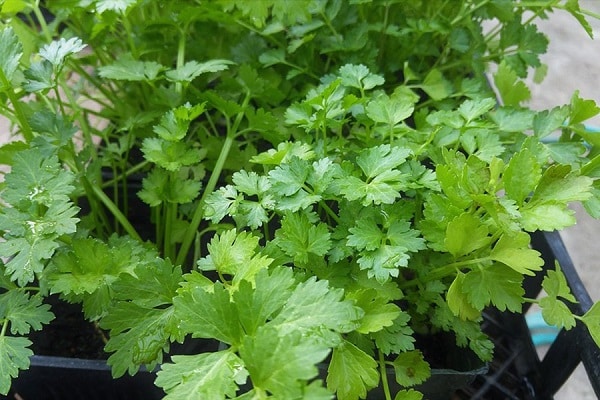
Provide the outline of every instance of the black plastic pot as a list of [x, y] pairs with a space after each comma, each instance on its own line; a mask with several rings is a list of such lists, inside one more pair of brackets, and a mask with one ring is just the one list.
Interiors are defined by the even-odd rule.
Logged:
[[[495, 341], [495, 354], [488, 373], [477, 377], [471, 386], [462, 389], [457, 399], [498, 400], [552, 400], [560, 388], [568, 379], [579, 363], [584, 365], [590, 382], [596, 395], [600, 399], [600, 350], [595, 344], [587, 328], [580, 322], [570, 331], [561, 331], [541, 360], [536, 350], [523, 314], [502, 313], [490, 310], [485, 316], [484, 331]], [[574, 313], [581, 315], [587, 311], [593, 303], [576, 271], [575, 267], [558, 232], [537, 232], [532, 235], [532, 247], [541, 252], [545, 262], [544, 270], [554, 269], [555, 261], [559, 263], [570, 288], [578, 303], [568, 305]], [[544, 274], [539, 274], [534, 277], [528, 278], [525, 283], [526, 297], [533, 298], [537, 297], [541, 290], [541, 284]]]
[[7, 396], [2, 398], [14, 400], [95, 400], [121, 400], [157, 400], [164, 397], [165, 393], [154, 385], [155, 374], [147, 371], [141, 371], [134, 376], [126, 375], [118, 379], [113, 379], [108, 365], [102, 360], [89, 360], [47, 356], [33, 356], [31, 360], [31, 366], [28, 370], [20, 372], [18, 379], [13, 380], [11, 390]]

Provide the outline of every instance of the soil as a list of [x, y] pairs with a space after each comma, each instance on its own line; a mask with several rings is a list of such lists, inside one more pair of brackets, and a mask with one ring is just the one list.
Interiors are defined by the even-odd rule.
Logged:
[[80, 305], [68, 303], [59, 299], [55, 294], [47, 298], [44, 302], [51, 305], [51, 309], [56, 317], [50, 324], [44, 326], [42, 330], [33, 332], [28, 337], [33, 343], [31, 347], [35, 355], [55, 356], [88, 359], [107, 359], [108, 355], [103, 350], [107, 334], [93, 323], [86, 321]]

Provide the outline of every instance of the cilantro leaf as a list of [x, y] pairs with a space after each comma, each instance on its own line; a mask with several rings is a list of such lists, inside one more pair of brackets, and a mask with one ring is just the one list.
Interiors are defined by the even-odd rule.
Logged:
[[489, 236], [488, 228], [484, 225], [480, 219], [468, 213], [463, 213], [448, 223], [446, 231], [445, 243], [446, 247], [451, 254], [456, 257], [465, 255], [484, 247], [490, 243], [491, 239]]
[[[19, 65], [19, 63], [23, 53], [23, 47], [13, 30], [10, 26], [6, 26], [0, 34], [0, 71], [4, 76], [8, 82], [10, 82]], [[0, 87], [4, 86], [3, 83]]]
[[24, 76], [27, 80], [23, 85], [24, 89], [29, 92], [33, 92], [44, 91], [50, 89], [54, 86], [53, 79], [53, 73], [52, 64], [45, 60], [40, 61], [42, 62], [35, 62], [31, 63], [30, 67], [24, 71]]
[[372, 333], [380, 331], [386, 327], [392, 326], [396, 318], [398, 318], [402, 311], [396, 304], [387, 302], [386, 298], [377, 297], [375, 291], [364, 291], [361, 296], [355, 297], [355, 304], [364, 311], [364, 315], [360, 321], [360, 326], [355, 330], [358, 332], [364, 334]]
[[144, 202], [153, 207], [157, 206], [165, 202], [170, 203], [184, 204], [192, 202], [199, 194], [202, 187], [202, 183], [191, 179], [173, 179], [167, 170], [155, 168], [142, 181], [143, 188], [137, 194]]
[[229, 291], [220, 283], [215, 283], [212, 292], [208, 292], [202, 287], [190, 287], [186, 290], [182, 290], [173, 300], [176, 318], [181, 322], [181, 330], [185, 333], [191, 333], [193, 337], [206, 338], [213, 338], [231, 345], [240, 345], [244, 335], [242, 326], [239, 320], [235, 304], [231, 301]]
[[505, 62], [501, 62], [498, 67], [497, 71], [494, 75], [494, 82], [498, 90], [504, 105], [509, 106], [517, 106], [524, 101], [529, 100], [531, 96], [531, 93], [527, 86], [523, 81], [519, 80], [517, 73]]
[[167, 394], [164, 400], [173, 400], [185, 398], [233, 398], [238, 388], [236, 384], [238, 380], [237, 376], [241, 374], [242, 362], [236, 354], [230, 351], [221, 351], [219, 352], [198, 354], [194, 355], [177, 355], [172, 357], [172, 363], [163, 364], [157, 375], [156, 385], [163, 388]]
[[48, 324], [54, 317], [48, 304], [42, 304], [42, 298], [38, 295], [31, 296], [27, 293], [20, 290], [10, 290], [0, 295], [0, 321], [10, 321], [10, 333], [24, 335], [29, 333], [31, 329], [36, 330], [42, 329], [42, 324]]
[[516, 201], [518, 205], [522, 205], [526, 198], [531, 195], [541, 178], [542, 174], [542, 169], [536, 157], [527, 147], [512, 156], [504, 173], [503, 178], [506, 194], [510, 198]]
[[33, 356], [33, 352], [28, 347], [33, 343], [24, 337], [15, 337], [0, 335], [0, 370], [3, 372], [0, 375], [0, 394], [7, 395], [11, 385], [11, 379], [18, 377], [18, 370], [27, 370], [30, 365], [30, 357]]
[[548, 296], [553, 297], [560, 297], [564, 299], [573, 303], [577, 302], [576, 298], [572, 294], [565, 277], [559, 266], [557, 262], [555, 271], [548, 270], [542, 282], [542, 287]]
[[404, 163], [411, 151], [403, 148], [389, 146], [384, 144], [377, 147], [364, 149], [357, 157], [356, 162], [366, 177], [366, 181], [354, 176], [343, 176], [338, 181], [341, 193], [350, 201], [361, 200], [363, 205], [367, 206], [371, 204], [392, 204], [396, 199], [400, 197], [400, 191], [405, 183], [407, 178], [397, 167]]
[[259, 238], [247, 232], [241, 232], [238, 234], [236, 230], [228, 230], [214, 237], [208, 245], [209, 254], [205, 257], [200, 259], [197, 264], [199, 268], [204, 271], [217, 271], [221, 274], [233, 276], [235, 287], [242, 280], [248, 280], [252, 282], [255, 274], [262, 269], [267, 267], [271, 263], [271, 259], [259, 254], [257, 250]]
[[303, 384], [317, 376], [318, 372], [316, 364], [324, 360], [330, 352], [328, 348], [322, 344], [305, 338], [298, 332], [290, 332], [285, 335], [281, 335], [272, 327], [264, 326], [258, 329], [254, 337], [246, 336], [241, 345], [239, 352], [255, 388], [272, 393], [274, 397], [284, 399], [299, 398], [302, 393]]
[[188, 130], [190, 122], [195, 119], [205, 111], [204, 104], [203, 103], [192, 106], [188, 103], [177, 108], [167, 111], [161, 118], [159, 124], [153, 127], [153, 131], [162, 139], [169, 141], [179, 141], [184, 138]]
[[481, 311], [473, 306], [469, 301], [468, 297], [465, 293], [467, 292], [464, 287], [465, 277], [465, 273], [459, 272], [450, 286], [446, 294], [446, 299], [447, 305], [453, 314], [461, 319], [461, 320], [472, 321], [479, 319], [481, 315]]
[[145, 61], [135, 60], [131, 54], [125, 54], [112, 64], [99, 67], [98, 72], [100, 76], [107, 79], [131, 81], [153, 81], [157, 79], [159, 75], [159, 73], [165, 69], [165, 67], [158, 63], [153, 61]]
[[387, 355], [394, 353], [398, 353], [413, 350], [415, 339], [413, 336], [413, 331], [408, 324], [410, 317], [409, 313], [401, 312], [398, 317], [394, 320], [392, 325], [385, 327], [379, 331], [370, 333], [370, 337], [375, 341], [377, 348]]
[[335, 391], [339, 400], [357, 400], [360, 398], [366, 398], [367, 392], [379, 384], [379, 374], [377, 369], [378, 363], [370, 356], [350, 342], [344, 340], [340, 345], [334, 348], [328, 369], [327, 386], [330, 390]]
[[341, 78], [341, 82], [343, 85], [356, 88], [362, 91], [371, 89], [384, 83], [384, 79], [382, 76], [371, 73], [367, 67], [361, 64], [357, 65], [347, 64], [340, 67], [339, 72]]
[[192, 82], [197, 77], [206, 73], [222, 71], [228, 69], [229, 65], [233, 64], [233, 62], [226, 60], [221, 60], [213, 59], [205, 62], [189, 61], [180, 67], [166, 72], [165, 75], [169, 80], [177, 82]]
[[101, 320], [100, 327], [111, 330], [111, 336], [105, 347], [106, 352], [114, 352], [108, 359], [108, 363], [112, 368], [112, 377], [119, 377], [128, 372], [132, 375], [138, 371], [140, 365], [145, 364], [150, 371], [163, 360], [163, 351], [168, 351], [170, 340], [177, 338], [182, 341], [178, 327], [179, 319], [175, 315], [175, 310], [173, 306], [165, 308], [148, 308], [140, 306], [132, 302], [119, 302], [111, 308], [109, 313]]
[[523, 275], [509, 267], [499, 264], [495, 264], [487, 267], [471, 270], [465, 275], [463, 283], [463, 289], [468, 298], [469, 302], [478, 310], [482, 310], [487, 306], [492, 304], [498, 309], [502, 311], [508, 310], [514, 312], [521, 312], [522, 299], [525, 293], [522, 285]]
[[269, 323], [276, 327], [282, 336], [292, 332], [298, 332], [327, 329], [337, 332], [347, 333], [355, 329], [359, 324], [358, 320], [362, 317], [363, 313], [361, 309], [356, 307], [349, 301], [343, 299], [343, 290], [330, 287], [327, 281], [317, 281], [315, 277], [311, 277], [310, 279], [297, 285], [287, 300], [286, 304], [278, 315]]
[[542, 310], [542, 315], [545, 321], [550, 325], [551, 325], [568, 330], [574, 327], [576, 323], [575, 317], [564, 302], [553, 296], [548, 296], [539, 300], [539, 305]]
[[177, 171], [182, 167], [197, 164], [205, 157], [207, 151], [195, 148], [190, 148], [186, 143], [169, 141], [158, 138], [147, 138], [143, 141], [141, 149], [146, 159], [151, 162], [156, 164], [169, 171]]
[[600, 347], [600, 302], [596, 302], [582, 317], [582, 321], [587, 326], [591, 336], [596, 344]]
[[396, 378], [396, 380], [401, 386], [406, 387], [417, 385], [423, 382], [431, 376], [431, 370], [429, 364], [425, 361], [421, 352], [417, 350], [406, 352], [399, 354], [393, 362]]
[[79, 52], [84, 49], [87, 45], [83, 44], [82, 40], [76, 37], [73, 37], [66, 40], [63, 37], [44, 46], [40, 50], [39, 55], [50, 63], [56, 68], [61, 67], [64, 63], [66, 58], [71, 55]]
[[268, 272], [266, 269], [257, 273], [254, 286], [248, 280], [241, 283], [238, 290], [233, 295], [233, 301], [235, 302], [238, 316], [246, 334], [250, 335], [254, 335], [259, 327], [263, 325], [277, 314], [286, 303], [297, 283], [293, 276], [292, 270], [288, 268], [275, 268]]
[[294, 262], [301, 266], [306, 266], [312, 256], [322, 257], [331, 249], [332, 245], [327, 225], [323, 223], [315, 223], [311, 221], [305, 213], [286, 213], [281, 222], [281, 228], [276, 231], [277, 243], [281, 250], [286, 254], [294, 259]]
[[107, 11], [113, 11], [118, 13], [123, 14], [132, 6], [138, 1], [136, 0], [96, 0], [95, 3], [96, 9], [99, 14], [103, 14]]
[[544, 263], [538, 251], [529, 248], [530, 236], [524, 232], [519, 232], [512, 234], [503, 234], [495, 245], [490, 254], [489, 258], [493, 260], [498, 261], [508, 266], [518, 272], [524, 275], [534, 275], [534, 271], [540, 271], [543, 264]]
[[369, 101], [365, 109], [367, 116], [375, 122], [386, 125], [390, 133], [395, 128], [399, 127], [399, 124], [411, 116], [414, 110], [414, 104], [410, 101], [396, 97], [388, 97], [387, 95], [383, 94]]

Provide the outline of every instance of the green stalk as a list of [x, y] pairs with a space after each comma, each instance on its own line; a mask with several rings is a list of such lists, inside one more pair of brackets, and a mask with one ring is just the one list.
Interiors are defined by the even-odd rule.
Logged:
[[21, 132], [26, 142], [30, 142], [33, 138], [33, 133], [21, 106], [21, 104], [11, 84], [4, 73], [4, 72], [0, 67], [0, 83], [7, 88], [5, 92], [13, 106], [15, 114], [19, 122], [21, 128]]
[[379, 359], [378, 361], [380, 369], [381, 381], [383, 387], [385, 398], [387, 400], [392, 400], [392, 399], [389, 387], [389, 383], [387, 377], [386, 365], [384, 355], [382, 351], [378, 350]]
[[128, 235], [137, 240], [141, 241], [141, 238], [135, 229], [121, 211], [111, 199], [96, 185], [89, 184], [94, 194], [109, 210], [125, 230]]
[[175, 263], [180, 266], [185, 259], [193, 241], [204, 214], [203, 206], [207, 196], [214, 191], [232, 146], [235, 138], [238, 134], [238, 130], [251, 97], [249, 91], [243, 100], [241, 110], [237, 115], [235, 120], [232, 126], [228, 126], [227, 134], [223, 143], [220, 153], [208, 182], [196, 207], [190, 225], [186, 231]]
[[219, 178], [234, 141], [234, 135], [228, 134], [225, 139], [218, 158], [209, 180], [195, 209], [190, 225], [187, 229], [183, 240], [175, 263], [178, 265], [182, 264], [190, 248], [204, 214], [203, 206], [207, 196], [214, 191]]
[[50, 42], [52, 41], [52, 35], [50, 31], [43, 15], [39, 6], [40, 1], [38, 0], [37, 0], [33, 8], [33, 11], [40, 25], [42, 31], [47, 41]]
[[599, 167], [600, 167], [600, 154], [598, 155], [597, 155], [583, 166], [580, 171], [581, 175], [588, 175], [595, 169]]

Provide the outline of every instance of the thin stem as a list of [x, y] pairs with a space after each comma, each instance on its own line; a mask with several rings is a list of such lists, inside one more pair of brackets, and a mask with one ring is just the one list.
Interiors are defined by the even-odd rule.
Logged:
[[52, 35], [50, 31], [43, 15], [39, 6], [39, 0], [36, 0], [34, 8], [33, 6], [33, 11], [37, 19], [45, 38], [48, 42], [52, 42]]
[[387, 400], [392, 400], [392, 399], [389, 387], [389, 383], [387, 377], [387, 372], [385, 360], [383, 352], [379, 349], [378, 352], [379, 359], [378, 361], [380, 369], [381, 381], [383, 387], [385, 398]]
[[141, 238], [135, 229], [128, 220], [127, 218], [116, 205], [98, 186], [94, 185], [90, 185], [91, 188], [94, 194], [109, 210], [113, 215], [116, 219], [130, 236], [135, 239], [141, 241]]
[[28, 121], [22, 108], [19, 100], [15, 93], [13, 88], [11, 84], [5, 75], [3, 70], [0, 67], [0, 83], [6, 88], [5, 92], [14, 108], [14, 113], [17, 118], [24, 138], [26, 142], [30, 142], [33, 138], [33, 133]]

